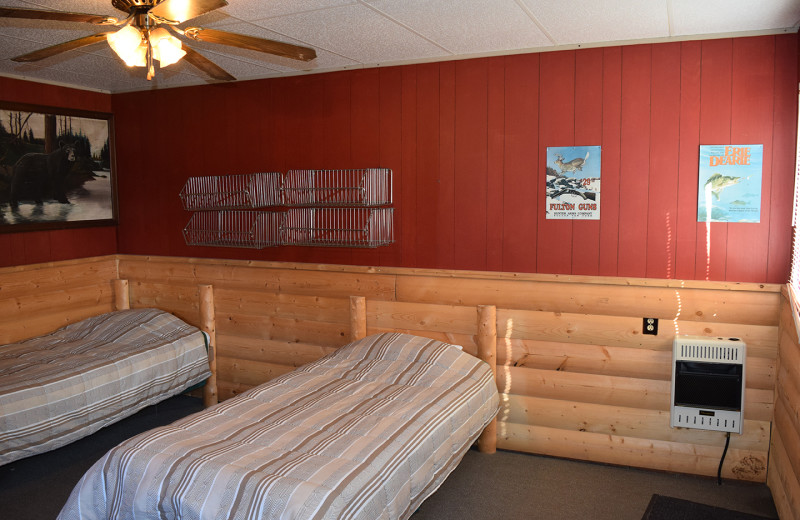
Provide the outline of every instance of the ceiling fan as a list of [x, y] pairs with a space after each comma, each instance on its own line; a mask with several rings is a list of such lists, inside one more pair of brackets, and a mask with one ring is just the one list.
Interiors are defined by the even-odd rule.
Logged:
[[155, 75], [154, 59], [159, 61], [159, 66], [163, 67], [176, 62], [182, 58], [215, 80], [231, 81], [237, 79], [177, 38], [181, 36], [187, 39], [224, 45], [257, 51], [303, 61], [309, 61], [317, 57], [314, 49], [287, 43], [218, 30], [196, 27], [178, 28], [179, 24], [229, 4], [226, 0], [111, 0], [112, 6], [128, 15], [121, 19], [109, 16], [69, 12], [0, 7], [0, 18], [12, 18], [74, 22], [120, 28], [114, 31], [101, 32], [55, 45], [13, 58], [16, 62], [34, 62], [65, 52], [107, 40], [112, 49], [130, 66], [146, 66], [148, 81]]

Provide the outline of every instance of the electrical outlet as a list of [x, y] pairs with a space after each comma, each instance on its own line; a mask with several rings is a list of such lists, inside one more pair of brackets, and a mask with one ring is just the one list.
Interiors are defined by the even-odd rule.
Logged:
[[643, 334], [650, 335], [657, 335], [658, 331], [658, 318], [643, 318]]

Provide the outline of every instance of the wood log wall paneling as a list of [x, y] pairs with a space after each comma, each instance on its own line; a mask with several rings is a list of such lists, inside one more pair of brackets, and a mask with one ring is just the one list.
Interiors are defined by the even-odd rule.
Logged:
[[[197, 315], [197, 284], [213, 284], [216, 310], [219, 397], [225, 399], [315, 359], [350, 341], [351, 296], [365, 296], [368, 334], [384, 331], [402, 331], [459, 344], [474, 355], [478, 348], [478, 305], [496, 305], [497, 373], [502, 402], [497, 428], [499, 448], [626, 465], [715, 476], [725, 441], [723, 433], [669, 428], [669, 406], [672, 337], [677, 333], [743, 338], [748, 343], [746, 404], [744, 434], [733, 435], [723, 469], [723, 477], [765, 482], [773, 410], [780, 299], [779, 285], [772, 285], [472, 272], [159, 257], [119, 256], [119, 278], [129, 279], [132, 306], [155, 305], [182, 315]], [[658, 336], [644, 336], [641, 332], [643, 316], [661, 319]]]
[[792, 315], [798, 311], [794, 309], [785, 291], [781, 307], [780, 322], [780, 338], [777, 365], [777, 381], [775, 387], [775, 407], [769, 464], [770, 468], [767, 482], [771, 490], [781, 520], [800, 520], [800, 343], [798, 339], [796, 322]]
[[23, 266], [0, 268], [0, 344], [11, 343], [43, 334], [93, 315], [111, 311], [115, 306], [113, 280], [117, 278], [117, 263], [115, 258], [109, 256]]

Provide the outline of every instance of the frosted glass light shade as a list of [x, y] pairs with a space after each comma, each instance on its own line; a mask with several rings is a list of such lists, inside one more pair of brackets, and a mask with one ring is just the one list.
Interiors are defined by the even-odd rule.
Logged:
[[110, 46], [125, 63], [129, 66], [145, 66], [146, 45], [143, 41], [141, 32], [133, 26], [128, 25], [116, 32], [107, 35], [107, 40]]
[[149, 38], [153, 49], [153, 57], [159, 61], [161, 67], [165, 67], [178, 61], [187, 53], [182, 48], [181, 41], [169, 34], [166, 29], [160, 27], [150, 32]]

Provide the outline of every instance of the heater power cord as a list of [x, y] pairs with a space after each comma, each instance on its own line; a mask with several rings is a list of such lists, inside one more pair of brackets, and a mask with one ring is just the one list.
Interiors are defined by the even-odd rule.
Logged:
[[717, 474], [718, 480], [718, 485], [722, 485], [721, 473], [724, 459], [729, 446], [730, 438], [730, 432], [726, 432], [726, 441], [725, 445], [719, 465]]

